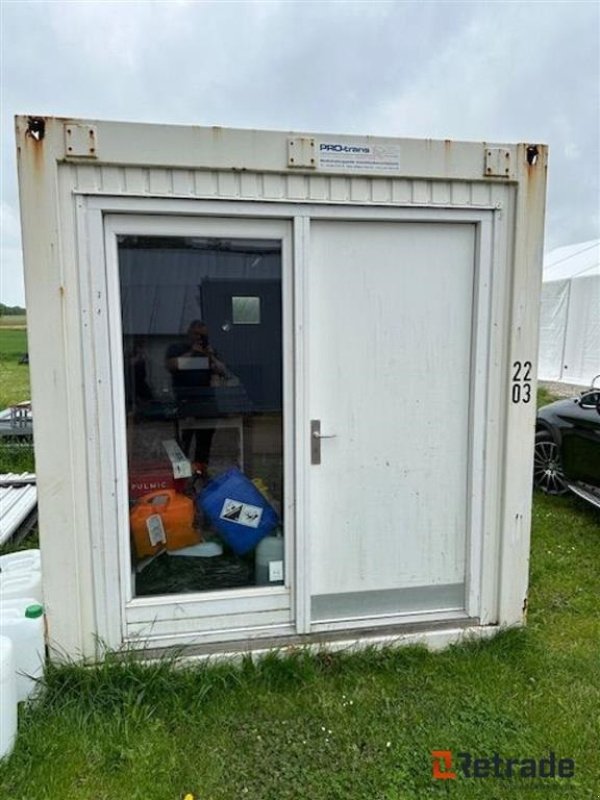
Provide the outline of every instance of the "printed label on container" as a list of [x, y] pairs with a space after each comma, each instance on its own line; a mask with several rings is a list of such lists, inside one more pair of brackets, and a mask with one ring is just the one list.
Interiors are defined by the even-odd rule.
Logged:
[[187, 478], [192, 476], [191, 462], [187, 458], [175, 440], [164, 440], [162, 443], [171, 463], [174, 478]]
[[150, 543], [153, 546], [166, 542], [166, 536], [161, 516], [157, 514], [149, 516], [146, 522]]
[[248, 527], [254, 528], [258, 528], [264, 509], [232, 499], [226, 497], [220, 515], [221, 519]]
[[268, 565], [269, 573], [269, 581], [274, 582], [283, 581], [283, 561], [279, 560], [280, 561], [270, 561]]
[[327, 141], [318, 143], [318, 168], [338, 171], [397, 172], [400, 168], [400, 148], [395, 145], [373, 144], [350, 144], [333, 141]]

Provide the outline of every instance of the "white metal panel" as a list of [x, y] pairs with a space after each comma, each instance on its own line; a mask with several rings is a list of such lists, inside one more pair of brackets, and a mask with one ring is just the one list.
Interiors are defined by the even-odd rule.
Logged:
[[[106, 433], [106, 425], [109, 419], [103, 409], [109, 408], [113, 398], [112, 371], [109, 343], [108, 286], [105, 264], [105, 242], [102, 213], [89, 209], [85, 198], [77, 197], [79, 258], [81, 273], [79, 282], [81, 313], [81, 339], [85, 355], [83, 361], [85, 398], [85, 436], [88, 452], [86, 477], [88, 482], [88, 497], [97, 499], [89, 504], [88, 530], [93, 563], [91, 584], [94, 588], [96, 623], [96, 634], [105, 646], [115, 648], [122, 639], [125, 628], [121, 596], [126, 586], [119, 571], [120, 542], [113, 515], [108, 507], [116, 501], [120, 475], [117, 469], [117, 455], [112, 437]], [[106, 342], [103, 348], [96, 347], [99, 341]], [[98, 487], [106, 487], [104, 492], [99, 491]]]
[[164, 637], [187, 634], [196, 636], [215, 631], [229, 631], [247, 628], [291, 624], [289, 604], [287, 609], [279, 610], [256, 611], [251, 613], [224, 614], [217, 612], [209, 616], [203, 615], [197, 618], [186, 613], [178, 615], [172, 615], [166, 620], [159, 619], [141, 622], [129, 622], [127, 629], [127, 639], [154, 637]]
[[322, 442], [322, 465], [311, 467], [311, 567], [313, 595], [456, 583], [465, 580], [472, 314], [475, 259], [475, 225], [445, 223], [337, 223], [312, 221], [309, 310], [310, 417], [321, 419], [323, 433], [338, 437]]
[[307, 341], [306, 321], [308, 312], [308, 264], [310, 225], [309, 216], [295, 216], [294, 221], [294, 328], [295, 340], [294, 355], [296, 434], [294, 443], [295, 453], [294, 465], [295, 487], [296, 570], [294, 577], [294, 602], [296, 629], [299, 634], [306, 634], [310, 629], [310, 549], [309, 518], [310, 512], [308, 486], [308, 448], [302, 444], [308, 442], [309, 430], [309, 408], [308, 404], [309, 382], [309, 359]]
[[[77, 164], [75, 191], [120, 195], [135, 195], [209, 198], [309, 202], [313, 201], [359, 205], [405, 205], [471, 208], [486, 208], [497, 204], [492, 199], [492, 189], [503, 188], [483, 186], [478, 182], [458, 182], [405, 179], [372, 176], [368, 177], [313, 175], [292, 175], [287, 178], [283, 175], [246, 172], [236, 175], [213, 170], [154, 169], [138, 167], [127, 167], [117, 173], [114, 168], [89, 164]], [[72, 165], [64, 164], [59, 169], [69, 169]]]
[[[511, 291], [506, 304], [508, 319], [506, 325], [509, 341], [507, 356], [504, 360], [504, 403], [505, 425], [503, 438], [504, 454], [502, 464], [504, 473], [499, 573], [499, 621], [504, 625], [521, 624], [526, 616], [531, 524], [532, 495], [533, 443], [535, 428], [535, 402], [538, 344], [539, 299], [541, 290], [547, 153], [543, 147], [519, 145], [516, 159], [518, 183], [515, 202], [510, 210], [509, 227], [511, 240], [509, 270], [511, 281]], [[512, 398], [512, 387], [515, 365], [527, 361], [532, 363], [531, 400], [526, 404], [524, 394], [516, 404]]]
[[278, 645], [294, 639], [295, 629], [293, 625], [284, 623], [276, 624], [256, 624], [259, 616], [254, 614], [254, 621], [248, 626], [235, 627], [227, 616], [222, 621], [225, 627], [210, 629], [186, 631], [176, 633], [139, 631], [125, 639], [125, 645], [132, 650], [143, 650], [154, 649], [158, 652], [170, 647], [181, 648], [205, 647], [210, 652], [246, 652], [259, 647], [260, 640], [267, 640], [272, 649], [275, 638]]
[[[127, 605], [127, 618], [133, 623], [146, 623], [154, 621], [167, 621], [175, 616], [187, 616], [197, 618], [229, 613], [236, 613], [227, 608], [227, 603], [231, 598], [231, 592], [227, 590], [218, 590], [203, 595], [199, 593], [182, 594], [175, 597], [166, 595], [141, 597], [131, 600]], [[238, 595], [244, 600], [246, 608], [252, 607], [252, 610], [257, 612], [290, 610], [289, 591], [284, 586], [270, 588], [262, 587], [251, 587], [237, 590]]]
[[[85, 121], [45, 117], [45, 137], [57, 130], [56, 153], [59, 159], [73, 157], [67, 151], [64, 132], [66, 126], [76, 124], [92, 126], [96, 129], [96, 150], [93, 156], [100, 162], [116, 166], [170, 166], [180, 168], [214, 169], [239, 173], [244, 170], [286, 174], [302, 172], [288, 165], [288, 147], [289, 133], [274, 131], [239, 130], [214, 127], [153, 125], [104, 121]], [[485, 174], [485, 153], [494, 143], [482, 143], [335, 135], [335, 141], [342, 146], [367, 146], [391, 147], [398, 151], [399, 157], [394, 168], [384, 170], [387, 175], [409, 176], [421, 179], [460, 180], [482, 180]], [[299, 132], [291, 136], [315, 139], [316, 148], [332, 139], [331, 135]], [[381, 170], [376, 166], [348, 169], [348, 173], [381, 175]], [[511, 164], [518, 164], [518, 151], [516, 145], [501, 145], [508, 151]], [[328, 173], [322, 164], [305, 169], [305, 173]], [[339, 173], [339, 166], [333, 166], [328, 172]], [[20, 118], [25, 128], [27, 124], [27, 117]], [[503, 180], [515, 179], [513, 172]]]

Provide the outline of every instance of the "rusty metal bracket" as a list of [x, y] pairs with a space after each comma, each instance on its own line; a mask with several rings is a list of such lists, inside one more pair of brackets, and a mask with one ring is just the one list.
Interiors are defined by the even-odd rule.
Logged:
[[514, 177], [512, 173], [511, 157], [511, 153], [509, 149], [501, 148], [496, 148], [486, 147], [485, 150], [484, 176], [489, 177], [496, 177], [508, 179]]
[[65, 137], [65, 153], [67, 157], [88, 158], [97, 158], [97, 131], [95, 126], [70, 123], [64, 125]]
[[298, 137], [288, 139], [288, 168], [316, 169], [316, 160], [315, 139], [308, 137]]

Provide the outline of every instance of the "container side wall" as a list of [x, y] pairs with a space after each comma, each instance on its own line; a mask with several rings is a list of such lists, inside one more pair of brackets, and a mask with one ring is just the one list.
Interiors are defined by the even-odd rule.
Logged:
[[510, 311], [508, 356], [505, 397], [506, 419], [504, 470], [504, 501], [500, 566], [499, 622], [504, 625], [522, 624], [526, 617], [531, 524], [533, 448], [535, 426], [539, 311], [542, 276], [544, 220], [547, 162], [547, 148], [543, 145], [523, 145], [518, 146], [518, 182], [515, 212]]
[[[46, 119], [42, 137], [36, 139], [26, 118], [18, 118], [16, 128], [26, 296], [31, 372], [31, 388], [34, 422], [36, 467], [45, 600], [50, 643], [59, 655], [89, 655], [94, 626], [85, 504], [85, 455], [80, 398], [81, 378], [77, 307], [77, 284], [72, 241], [66, 244], [61, 238], [61, 221], [74, 237], [72, 219], [61, 220], [56, 161], [64, 155], [64, 131], [61, 123]], [[86, 644], [81, 633], [84, 629], [90, 633]]]

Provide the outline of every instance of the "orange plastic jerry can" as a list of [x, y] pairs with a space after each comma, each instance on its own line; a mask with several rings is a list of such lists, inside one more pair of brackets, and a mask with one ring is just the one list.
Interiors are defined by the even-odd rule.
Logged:
[[142, 558], [154, 555], [163, 550], [176, 550], [202, 542], [200, 532], [193, 526], [195, 511], [194, 503], [190, 498], [171, 489], [161, 489], [140, 497], [130, 511], [130, 523], [133, 540], [137, 556]]

